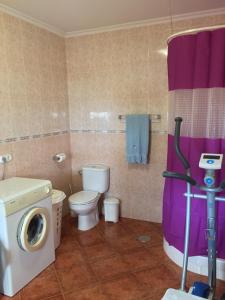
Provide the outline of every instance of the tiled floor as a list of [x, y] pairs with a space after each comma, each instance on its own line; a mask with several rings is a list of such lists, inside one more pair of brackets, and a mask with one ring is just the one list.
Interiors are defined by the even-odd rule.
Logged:
[[[54, 264], [49, 267], [30, 283], [19, 293], [11, 299], [20, 300], [42, 300], [46, 299], [57, 300], [150, 300], [159, 300], [162, 296], [168, 287], [179, 288], [180, 276], [180, 269], [167, 258], [163, 251], [161, 226], [158, 224], [122, 218], [118, 224], [105, 223], [102, 219], [97, 227], [87, 232], [79, 232], [74, 225], [74, 219], [67, 217], [63, 219], [62, 240], [60, 247], [56, 250], [56, 260]], [[136, 240], [137, 235], [147, 234], [151, 237], [150, 242], [142, 243]], [[188, 277], [188, 283], [201, 277], [190, 273]], [[219, 282], [218, 291], [225, 290], [225, 283]], [[0, 300], [5, 300], [9, 297], [0, 296]], [[201, 280], [206, 280], [202, 276]]]

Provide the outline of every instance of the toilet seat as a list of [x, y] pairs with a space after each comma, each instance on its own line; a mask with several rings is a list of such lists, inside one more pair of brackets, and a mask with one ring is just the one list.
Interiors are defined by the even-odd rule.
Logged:
[[71, 205], [85, 205], [94, 202], [99, 199], [99, 195], [101, 195], [97, 192], [91, 191], [81, 191], [74, 194], [69, 197], [69, 201]]

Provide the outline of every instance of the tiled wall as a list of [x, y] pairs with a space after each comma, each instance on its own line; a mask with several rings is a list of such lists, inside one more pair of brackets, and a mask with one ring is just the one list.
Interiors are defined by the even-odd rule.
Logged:
[[[64, 39], [56, 35], [16, 18], [0, 12], [0, 105], [1, 109], [0, 120], [0, 154], [11, 153], [13, 157], [12, 162], [8, 163], [6, 167], [6, 177], [19, 176], [50, 179], [54, 187], [69, 192], [68, 185], [71, 181], [71, 169], [70, 154], [68, 103], [66, 74], [65, 45]], [[59, 166], [52, 160], [52, 156], [60, 152], [64, 152], [68, 155], [68, 160]], [[0, 177], [2, 172], [2, 167], [0, 164]]]
[[[123, 216], [145, 220], [161, 222], [163, 182], [161, 174], [166, 165], [168, 97], [166, 57], [163, 53], [167, 46], [166, 41], [168, 36], [178, 31], [203, 26], [225, 23], [225, 16], [216, 16], [207, 18], [188, 20], [171, 24], [162, 24], [72, 38], [66, 39], [69, 102], [71, 137], [72, 169], [73, 182], [75, 191], [81, 189], [81, 179], [77, 171], [86, 163], [104, 163], [110, 166], [111, 172], [110, 189], [108, 193], [121, 199]], [[146, 113], [161, 114], [161, 122], [152, 124], [150, 163], [146, 166], [140, 165], [128, 165], [125, 156], [125, 145], [124, 122], [117, 119], [119, 114], [138, 113]]]
[[[161, 221], [161, 216], [163, 181], [161, 174], [166, 165], [167, 120], [168, 103], [166, 58], [162, 50], [166, 49], [166, 39], [172, 33], [194, 27], [224, 24], [224, 16], [210, 17], [173, 23], [172, 27], [168, 24], [155, 25], [66, 39], [67, 59], [65, 52], [65, 39], [4, 13], [0, 12], [0, 105], [1, 109], [0, 138], [0, 154], [9, 153], [13, 154], [13, 161], [6, 166], [6, 177], [19, 176], [50, 179], [54, 187], [69, 192], [68, 185], [71, 181], [71, 164], [74, 191], [81, 189], [81, 179], [78, 172], [82, 165], [89, 163], [104, 163], [110, 166], [111, 176], [109, 193], [121, 199], [123, 216], [154, 221]], [[119, 114], [144, 113], [161, 114], [161, 121], [152, 125], [150, 164], [146, 166], [138, 165], [128, 165], [125, 158], [125, 123], [117, 118]], [[52, 156], [58, 152], [65, 152], [69, 158], [60, 165], [52, 161]], [[0, 164], [0, 177], [3, 168]], [[67, 93], [69, 94], [69, 109], [68, 104]], [[72, 154], [72, 162], [70, 158], [70, 150]], [[71, 138], [68, 136], [71, 129]]]

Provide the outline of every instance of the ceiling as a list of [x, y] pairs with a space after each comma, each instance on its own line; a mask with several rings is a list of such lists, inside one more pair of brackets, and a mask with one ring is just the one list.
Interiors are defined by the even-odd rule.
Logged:
[[47, 24], [65, 33], [88, 30], [95, 28], [110, 26], [127, 23], [169, 16], [171, 10], [173, 15], [176, 15], [220, 8], [225, 8], [225, 0], [142, 0], [0, 0], [0, 5], [4, 5], [16, 10], [21, 14]]

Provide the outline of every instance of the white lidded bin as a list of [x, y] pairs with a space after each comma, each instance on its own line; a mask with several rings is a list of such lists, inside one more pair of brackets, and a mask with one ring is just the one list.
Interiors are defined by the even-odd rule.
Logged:
[[115, 223], [118, 222], [119, 218], [119, 206], [120, 202], [119, 199], [112, 197], [107, 197], [109, 198], [105, 198], [104, 203], [104, 209], [105, 221], [110, 221]]
[[61, 191], [53, 189], [52, 192], [52, 203], [53, 221], [54, 240], [54, 243], [55, 249], [60, 245], [61, 235], [62, 214], [63, 201], [66, 197], [65, 193]]

